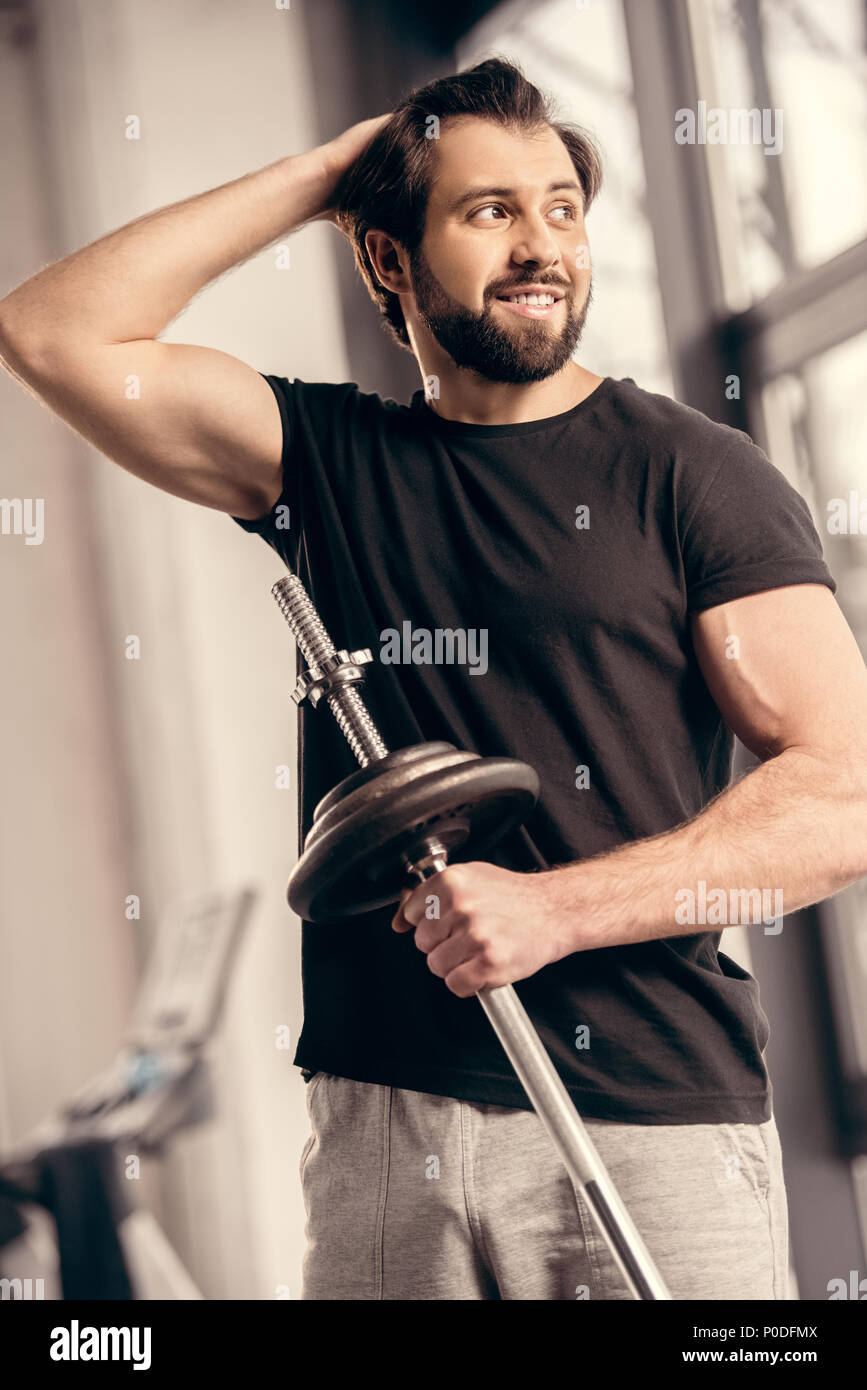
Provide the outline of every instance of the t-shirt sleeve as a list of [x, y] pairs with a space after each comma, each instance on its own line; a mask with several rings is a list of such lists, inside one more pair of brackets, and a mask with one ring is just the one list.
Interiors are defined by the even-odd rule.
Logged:
[[683, 525], [681, 544], [689, 611], [696, 612], [754, 593], [801, 583], [820, 583], [836, 592], [836, 583], [825, 561], [821, 542], [806, 501], [748, 435], [740, 431], [708, 482], [699, 489], [699, 495]]
[[360, 450], [368, 443], [375, 421], [378, 396], [362, 397], [356, 383], [318, 383], [261, 374], [270, 385], [279, 408], [282, 425], [282, 484], [280, 496], [268, 512], [253, 520], [231, 517], [241, 528], [264, 539], [293, 571], [297, 571], [299, 552], [305, 529], [305, 515], [315, 511], [330, 518], [340, 511], [340, 497], [354, 466], [356, 444]]
[[247, 519], [232, 516], [232, 520], [245, 531], [261, 536], [276, 550], [290, 567], [294, 567], [294, 554], [297, 549], [300, 489], [300, 449], [292, 447], [292, 441], [297, 439], [298, 432], [294, 421], [295, 409], [292, 386], [286, 379], [260, 373], [271, 388], [276, 398], [282, 424], [281, 493], [274, 505], [259, 518]]

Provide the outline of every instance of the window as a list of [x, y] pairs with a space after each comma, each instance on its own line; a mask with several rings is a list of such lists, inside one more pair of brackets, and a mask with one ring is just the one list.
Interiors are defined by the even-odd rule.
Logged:
[[826, 0], [822, 5], [805, 0], [703, 0], [691, 10], [707, 59], [700, 67], [700, 94], [711, 108], [768, 111], [769, 150], [778, 142], [779, 153], [766, 153], [764, 144], [731, 141], [709, 149], [712, 158], [719, 153], [725, 172], [726, 225], [731, 229], [738, 282], [729, 285], [730, 307], [738, 309], [768, 293], [795, 269], [817, 266], [867, 237], [867, 11], [862, 0]]

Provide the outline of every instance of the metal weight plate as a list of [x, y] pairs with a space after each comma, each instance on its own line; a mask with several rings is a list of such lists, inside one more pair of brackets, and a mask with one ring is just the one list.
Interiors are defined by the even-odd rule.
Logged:
[[307, 921], [327, 921], [369, 912], [397, 901], [403, 888], [415, 880], [404, 869], [401, 854], [435, 828], [450, 842], [449, 863], [478, 859], [505, 833], [526, 818], [538, 799], [541, 784], [534, 768], [518, 760], [463, 753], [447, 743], [435, 742], [398, 750], [347, 777], [319, 803], [303, 852], [289, 878], [287, 896], [292, 910]]

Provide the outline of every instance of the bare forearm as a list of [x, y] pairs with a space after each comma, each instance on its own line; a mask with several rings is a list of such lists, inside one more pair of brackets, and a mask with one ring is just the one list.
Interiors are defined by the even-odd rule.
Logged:
[[[731, 924], [732, 904], [752, 910], [746, 921], [767, 921], [769, 904], [774, 918], [827, 898], [867, 874], [867, 798], [863, 770], [857, 776], [838, 763], [791, 749], [760, 765], [712, 801], [694, 820], [672, 831], [629, 844], [589, 860], [553, 869], [548, 877], [553, 900], [564, 908], [564, 921], [574, 923], [575, 936], [563, 942], [563, 952], [690, 934]], [[761, 903], [761, 916], [751, 915]], [[704, 902], [704, 922], [698, 917]]]
[[324, 211], [331, 185], [319, 149], [285, 158], [231, 182], [143, 216], [40, 271], [0, 302], [0, 323], [7, 339], [75, 346], [87, 342], [107, 344], [156, 338], [199, 291], [221, 274]]

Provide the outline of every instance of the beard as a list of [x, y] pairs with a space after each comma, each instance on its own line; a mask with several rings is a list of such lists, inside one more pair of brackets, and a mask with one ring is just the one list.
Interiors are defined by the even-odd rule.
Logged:
[[[500, 325], [487, 305], [496, 298], [496, 293], [485, 292], [486, 307], [480, 311], [471, 310], [452, 298], [433, 274], [422, 250], [418, 248], [410, 257], [414, 293], [419, 316], [458, 368], [466, 368], [489, 380], [503, 383], [520, 384], [540, 381], [560, 371], [571, 358], [580, 340], [592, 299], [592, 277], [584, 305], [577, 311], [561, 281], [556, 283], [566, 294], [566, 319], [562, 328], [555, 332], [548, 322], [516, 316], [512, 326]], [[546, 283], [528, 275], [536, 283]]]

